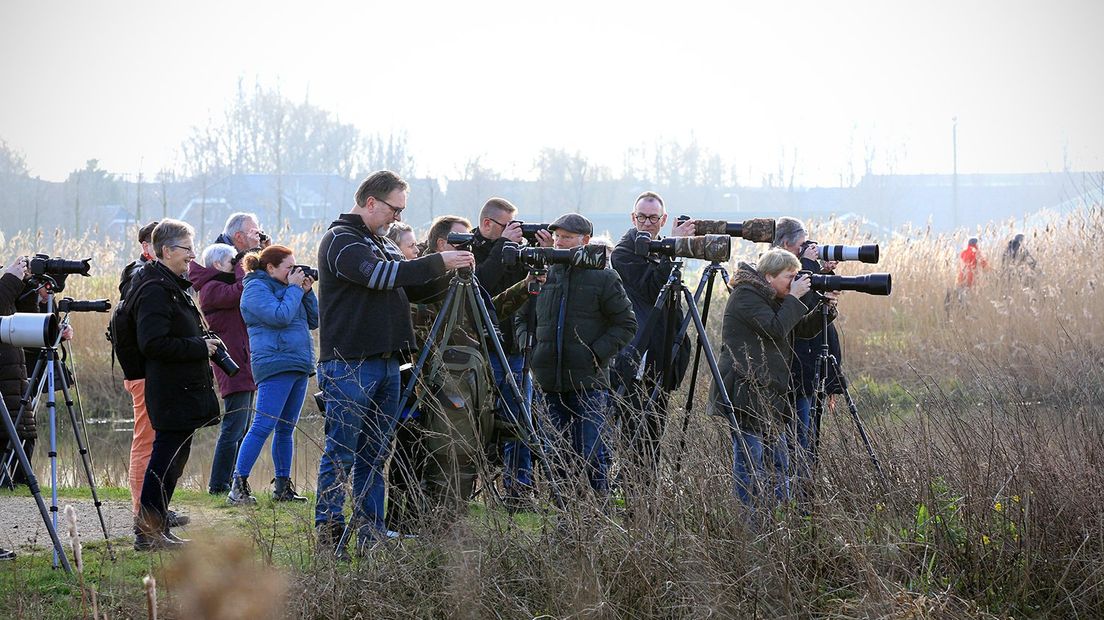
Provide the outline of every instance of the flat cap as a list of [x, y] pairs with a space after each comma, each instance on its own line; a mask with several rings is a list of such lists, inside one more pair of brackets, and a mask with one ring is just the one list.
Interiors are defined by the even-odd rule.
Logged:
[[577, 213], [568, 213], [557, 218], [553, 223], [549, 225], [549, 230], [563, 229], [569, 232], [585, 235], [593, 235], [593, 226], [589, 219]]

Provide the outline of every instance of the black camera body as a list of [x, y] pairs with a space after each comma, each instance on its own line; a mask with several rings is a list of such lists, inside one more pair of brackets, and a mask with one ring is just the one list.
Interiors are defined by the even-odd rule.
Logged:
[[502, 259], [503, 265], [510, 266], [521, 264], [531, 269], [541, 269], [556, 264], [568, 265], [580, 268], [591, 269], [602, 269], [606, 267], [607, 261], [606, 247], [599, 244], [590, 244], [570, 249], [562, 249], [538, 247], [521, 247], [512, 242], [506, 242], [503, 248]]
[[858, 276], [850, 276], [815, 274], [809, 271], [800, 271], [798, 275], [807, 275], [810, 279], [811, 289], [818, 292], [841, 291], [853, 291], [867, 294], [885, 296], [891, 294], [892, 282], [891, 274], [885, 273], [877, 273]]
[[515, 220], [516, 222], [520, 224], [523, 236], [531, 245], [535, 245], [538, 241], [537, 236], [538, 231], [543, 230], [549, 230], [550, 224], [546, 223], [526, 223]]
[[233, 377], [240, 371], [240, 367], [229, 354], [224, 344], [218, 335], [208, 330], [204, 332], [204, 339], [217, 339], [219, 343], [214, 353], [210, 355], [211, 361], [217, 366], [229, 377]]
[[639, 232], [634, 244], [634, 251], [637, 255], [644, 256], [651, 254], [657, 254], [670, 257], [680, 257], [701, 259], [713, 262], [723, 262], [729, 260], [731, 253], [731, 235], [716, 234], [688, 237], [669, 237], [654, 241], [647, 232]]
[[449, 244], [460, 250], [468, 250], [476, 243], [477, 239], [475, 233], [467, 233], [451, 232], [447, 234], [446, 241]]
[[316, 281], [319, 279], [318, 270], [308, 265], [294, 265], [293, 269], [302, 271], [304, 275]]
[[45, 254], [39, 253], [28, 259], [28, 269], [32, 276], [40, 276], [44, 275], [55, 276], [67, 276], [73, 274], [78, 274], [86, 277], [90, 276], [90, 264], [91, 258], [80, 260], [71, 260], [56, 258], [52, 258]]
[[70, 297], [65, 297], [57, 302], [57, 310], [62, 313], [81, 312], [99, 312], [104, 313], [109, 312], [112, 306], [109, 300], [105, 299], [87, 301], [83, 300], [78, 301]]

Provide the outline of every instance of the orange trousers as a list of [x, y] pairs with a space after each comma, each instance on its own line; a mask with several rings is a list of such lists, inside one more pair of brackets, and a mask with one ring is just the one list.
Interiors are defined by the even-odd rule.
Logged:
[[146, 409], [144, 389], [146, 379], [132, 380], [124, 380], [124, 387], [132, 397], [134, 413], [134, 427], [129, 464], [129, 485], [132, 496], [133, 513], [137, 516], [140, 508], [140, 501], [143, 482], [151, 455], [155, 432], [151, 425]]

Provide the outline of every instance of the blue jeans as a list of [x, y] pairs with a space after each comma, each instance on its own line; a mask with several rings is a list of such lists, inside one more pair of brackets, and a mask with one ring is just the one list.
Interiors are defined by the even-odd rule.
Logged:
[[325, 420], [326, 441], [319, 467], [315, 523], [344, 523], [343, 509], [345, 497], [344, 484], [352, 479], [353, 520], [361, 541], [382, 536], [384, 532], [385, 480], [384, 470], [400, 412], [400, 359], [396, 356], [386, 359], [378, 357], [350, 362], [332, 360], [319, 364], [319, 382], [326, 403]]
[[[532, 456], [530, 447], [522, 440], [511, 440], [503, 442], [504, 478], [504, 488], [507, 494], [515, 496], [522, 494], [532, 485]], [[497, 414], [505, 419], [510, 419], [506, 404], [509, 403], [509, 409], [516, 417], [522, 414], [521, 404], [516, 403], [506, 378], [496, 357], [492, 357], [492, 368], [494, 372], [495, 381], [499, 388], [500, 396], [497, 406]], [[531, 377], [523, 377], [522, 372], [525, 357], [519, 355], [510, 355], [508, 359], [512, 375], [531, 411], [533, 391]]]
[[[785, 433], [780, 434], [769, 443], [765, 443], [764, 438], [757, 433], [743, 432], [742, 435], [752, 462], [750, 466], [736, 435], [733, 433], [733, 442], [735, 494], [745, 504], [751, 506], [761, 499], [761, 492], [773, 487], [774, 495], [778, 500], [783, 501], [790, 499], [789, 470], [787, 441]], [[769, 457], [773, 462], [773, 472], [768, 472], [765, 461]]]
[[269, 436], [274, 433], [271, 450], [276, 478], [289, 478], [294, 451], [294, 430], [302, 409], [307, 387], [308, 375], [304, 372], [285, 372], [267, 378], [258, 384], [258, 395], [254, 419], [241, 445], [234, 473], [243, 477], [248, 476]]
[[591, 487], [602, 499], [608, 494], [609, 486], [608, 475], [612, 458], [607, 443], [610, 430], [607, 423], [608, 391], [599, 389], [577, 392], [547, 393], [545, 397], [548, 407], [548, 418], [555, 432], [551, 439], [553, 450], [552, 459], [556, 467], [556, 477], [561, 481], [576, 477], [584, 470]]
[[222, 419], [220, 431], [214, 453], [209, 480], [209, 492], [219, 494], [228, 492], [240, 445], [250, 423], [256, 391], [242, 391], [229, 394], [224, 399], [225, 414]]

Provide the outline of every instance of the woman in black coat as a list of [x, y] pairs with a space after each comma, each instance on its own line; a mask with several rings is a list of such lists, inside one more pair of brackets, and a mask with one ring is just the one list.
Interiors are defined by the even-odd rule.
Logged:
[[167, 507], [189, 456], [194, 430], [218, 423], [219, 411], [209, 359], [220, 341], [205, 337], [200, 313], [189, 292], [191, 285], [186, 276], [189, 264], [195, 257], [193, 229], [186, 223], [168, 219], [162, 221], [153, 232], [152, 241], [156, 259], [142, 268], [132, 285], [138, 346], [145, 360], [145, 396], [148, 413], [155, 435], [152, 453], [143, 483], [140, 509], [136, 527], [135, 549], [146, 550], [180, 546], [184, 541], [174, 536], [167, 527]]

